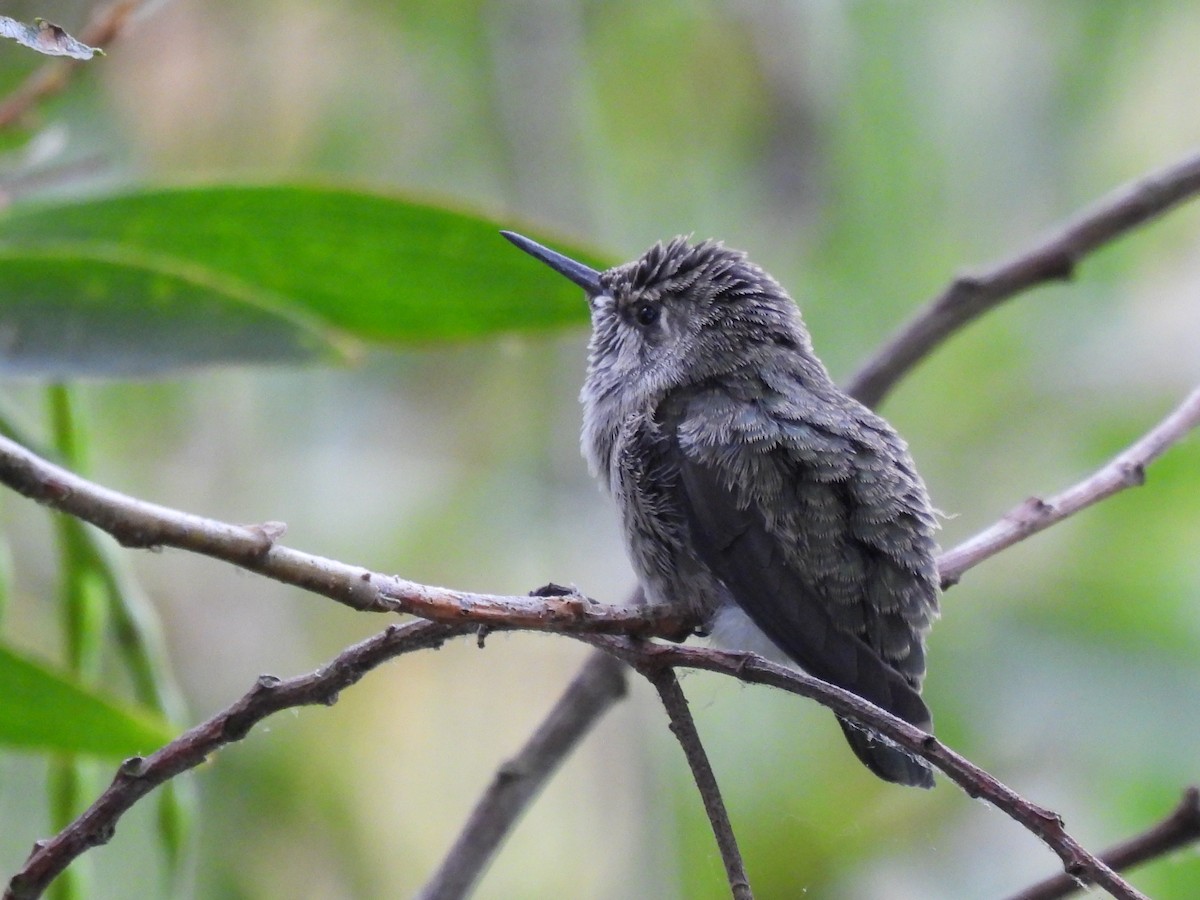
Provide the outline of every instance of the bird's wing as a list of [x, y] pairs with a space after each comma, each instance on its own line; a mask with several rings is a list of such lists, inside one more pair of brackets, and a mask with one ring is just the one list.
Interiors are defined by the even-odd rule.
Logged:
[[[829, 398], [805, 397], [795, 384], [784, 394], [754, 386], [739, 396], [735, 384], [668, 399], [657, 416], [673, 469], [678, 473], [682, 506], [700, 556], [758, 628], [808, 673], [843, 687], [921, 727], [929, 727], [930, 715], [918, 692], [924, 670], [923, 633], [936, 609], [936, 587], [929, 581], [932, 568], [931, 518], [918, 480], [912, 504], [903, 497], [915, 475], [896, 471], [888, 438], [896, 440], [903, 463], [908, 455], [886, 423], [880, 433], [869, 427], [882, 422], [860, 407], [830, 413]], [[845, 419], [861, 414], [867, 417], [860, 424]], [[908, 509], [916, 505], [928, 521]]]

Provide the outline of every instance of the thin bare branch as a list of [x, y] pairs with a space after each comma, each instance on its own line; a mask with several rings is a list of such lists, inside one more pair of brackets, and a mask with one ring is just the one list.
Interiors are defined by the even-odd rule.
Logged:
[[941, 555], [938, 561], [943, 587], [955, 584], [967, 570], [1012, 545], [1122, 490], [1144, 484], [1146, 467], [1200, 424], [1200, 386], [1154, 428], [1090, 476], [1047, 500], [1031, 497], [1013, 509], [995, 524]]
[[971, 321], [1019, 293], [1046, 282], [1071, 278], [1078, 262], [1088, 254], [1200, 193], [1200, 152], [1118, 189], [1018, 256], [978, 274], [960, 276], [889, 339], [848, 382], [846, 391], [868, 406], [876, 407], [886, 394], [915, 364], [933, 351], [945, 339]]
[[626, 691], [625, 664], [610, 655], [596, 650], [589, 658], [549, 714], [519, 753], [498, 769], [491, 784], [477, 804], [464, 828], [439, 868], [418, 896], [423, 900], [457, 900], [468, 895], [522, 814], [585, 734]]
[[37, 842], [21, 870], [10, 880], [2, 900], [31, 900], [40, 896], [54, 878], [82, 853], [111, 839], [121, 816], [144, 796], [164, 782], [204, 762], [209, 754], [245, 737], [253, 726], [275, 712], [297, 706], [335, 703], [339, 692], [357, 682], [365, 673], [400, 654], [438, 646], [449, 638], [471, 631], [470, 626], [451, 626], [428, 622], [417, 622], [402, 626], [396, 625], [340, 653], [329, 664], [310, 674], [283, 680], [264, 674], [242, 699], [145, 758], [133, 757], [121, 764], [111, 784], [84, 813], [51, 840]]
[[[208, 555], [323, 595], [360, 610], [413, 613], [442, 624], [449, 634], [477, 626], [573, 632], [618, 632], [680, 636], [688, 625], [674, 617], [657, 619], [645, 607], [619, 608], [603, 606], [579, 595], [551, 589], [534, 598], [476, 594], [421, 585], [279, 546], [282, 525], [236, 526], [147, 503], [94, 484], [44, 460], [9, 439], [0, 436], [0, 481], [33, 499], [72, 514], [108, 532], [125, 545], [139, 547], [172, 546]], [[1032, 805], [929, 737], [849, 694], [812, 680], [808, 691], [781, 684], [859, 720], [933, 762], [973, 795], [989, 799], [1057, 851], [1071, 877], [1098, 884], [1120, 898], [1140, 896], [1068, 836], [1055, 815]], [[1017, 541], [1122, 489], [1142, 482], [1145, 467], [1200, 422], [1200, 392], [1198, 388], [1171, 415], [1094, 475], [1048, 501], [1029, 501], [995, 526], [944, 555], [940, 561], [945, 581], [952, 584], [970, 567]], [[36, 884], [40, 860], [60, 858], [62, 846], [70, 859], [109, 834], [116, 817], [103, 818], [112, 803], [117, 816], [145, 792], [176, 772], [168, 767], [178, 741], [151, 757], [166, 774], [152, 783], [146, 780], [143, 762], [124, 769], [95, 807], [57, 838], [36, 848], [29, 867], [13, 881], [12, 897], [29, 896], [27, 884]], [[642, 653], [707, 653], [707, 665], [645, 656], [642, 667], [689, 664], [733, 674], [745, 680], [778, 683], [760, 675], [752, 658], [679, 648], [663, 648], [616, 638], [626, 658], [632, 660], [630, 646], [643, 648]], [[732, 870], [731, 885], [737, 891], [744, 880]], [[845, 694], [837, 703], [821, 690]], [[100, 807], [99, 825], [86, 818]], [[785, 680], [805, 677], [780, 669]]]
[[753, 896], [733, 829], [713, 772], [690, 711], [687, 700], [671, 667], [639, 664], [638, 669], [656, 688], [670, 719], [670, 727], [684, 752], [713, 830], [734, 900], [752, 900]]
[[573, 592], [527, 596], [477, 594], [424, 585], [292, 549], [277, 543], [285, 528], [281, 523], [241, 526], [201, 517], [143, 501], [98, 485], [45, 460], [6, 437], [0, 436], [0, 481], [33, 500], [75, 516], [100, 528], [126, 547], [174, 547], [209, 556], [326, 597], [360, 611], [413, 614], [436, 622], [557, 631], [581, 629], [682, 637], [690, 631], [689, 623], [679, 616], [642, 608], [627, 608], [605, 605]]
[[[1187, 788], [1178, 806], [1164, 819], [1144, 832], [1103, 852], [1100, 857], [1116, 871], [1126, 871], [1143, 863], [1169, 854], [1200, 840], [1200, 788], [1194, 786]], [[1082, 889], [1077, 882], [1063, 873], [1032, 886], [1013, 896], [1008, 900], [1055, 900], [1072, 895]]]
[[[688, 634], [691, 622], [653, 607], [604, 605], [576, 593], [535, 597], [482, 594], [424, 585], [288, 548], [277, 541], [285, 529], [280, 523], [239, 526], [152, 504], [95, 484], [45, 460], [7, 437], [0, 436], [0, 482], [32, 499], [93, 524], [127, 547], [174, 547], [213, 557], [329, 598], [360, 611], [414, 614], [433, 621], [514, 627], [550, 631], [588, 630], [679, 638]], [[1200, 422], [1200, 392], [1199, 388], [1154, 429], [1093, 476], [1048, 501], [1029, 500], [992, 527], [942, 555], [939, 562], [944, 584], [953, 584], [968, 569], [1010, 545], [1142, 479], [1145, 467]]]
[[965, 758], [946, 747], [938, 739], [849, 692], [802, 673], [769, 662], [755, 655], [631, 640], [623, 637], [579, 634], [575, 638], [612, 653], [637, 668], [696, 668], [735, 677], [744, 682], [766, 684], [815, 700], [843, 717], [848, 717], [934, 765], [972, 797], [981, 798], [1007, 814], [1041, 840], [1062, 859], [1065, 873], [1085, 884], [1094, 884], [1121, 900], [1147, 900], [1103, 861], [1089, 853], [1065, 829], [1060, 815], [1032, 803]]
[[[323, 595], [362, 610], [412, 613], [451, 626], [477, 626], [594, 633], [586, 639], [600, 641], [600, 631], [679, 635], [687, 625], [673, 619], [653, 619], [653, 609], [605, 607], [578, 595], [518, 597], [472, 594], [421, 585], [285, 548], [276, 542], [283, 527], [274, 523], [251, 527], [235, 526], [147, 503], [94, 484], [40, 458], [8, 439], [0, 436], [0, 481], [36, 500], [89, 521], [129, 546], [173, 546], [208, 555]], [[975, 795], [985, 796], [1059, 851], [1069, 872], [1103, 886], [1121, 898], [1139, 896], [1090, 856], [1063, 831], [1057, 817], [1027, 803], [980, 770], [951, 753], [952, 769], [946, 769], [945, 751], [938, 742], [848, 693], [836, 692], [851, 708], [837, 712], [867, 723], [890, 738], [895, 728], [908, 729], [907, 738], [920, 744], [918, 751]], [[711, 662], [722, 657], [706, 656], [710, 668], [754, 681], [755, 665], [769, 665], [734, 654], [727, 657], [741, 662]], [[1150, 460], [1163, 450], [1170, 434], [1157, 429], [1136, 445]], [[798, 691], [833, 706], [824, 691], [837, 690], [809, 678], [812, 692]], [[643, 646], [647, 655], [668, 649], [616, 638], [622, 647]], [[644, 665], [684, 664], [647, 656]], [[775, 667], [770, 668], [786, 680], [804, 677]]]
[[[475, 630], [470, 626], [420, 622], [393, 627], [348, 649], [317, 672], [284, 681], [265, 675], [244, 698], [146, 758], [132, 758], [123, 764], [109, 787], [87, 811], [51, 840], [38, 842], [23, 868], [12, 878], [2, 900], [30, 900], [39, 896], [54, 877], [83, 852], [111, 839], [120, 816], [142, 797], [168, 779], [198, 765], [210, 753], [245, 736], [253, 725], [280, 709], [316, 703], [332, 704], [339, 691], [357, 682], [365, 672], [402, 653], [439, 645], [448, 638]], [[1143, 896], [1071, 838], [1057, 815], [1034, 805], [932, 737], [849, 692], [749, 654], [660, 644], [630, 638], [595, 634], [575, 636], [648, 673], [681, 666], [702, 669], [735, 677], [745, 682], [769, 684], [817, 701], [839, 714], [853, 719], [936, 765], [971, 796], [984, 798], [1043, 840], [1063, 860], [1065, 871], [1079, 881], [1098, 885], [1122, 900], [1144, 900]], [[732, 887], [746, 880], [731, 874]]]

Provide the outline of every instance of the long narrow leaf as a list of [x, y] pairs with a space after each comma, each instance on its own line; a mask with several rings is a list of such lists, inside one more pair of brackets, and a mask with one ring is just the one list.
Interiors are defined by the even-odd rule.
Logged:
[[81, 688], [70, 678], [5, 646], [0, 643], [0, 744], [16, 748], [47, 750], [116, 757], [149, 752], [172, 737], [166, 724], [145, 713], [129, 709], [100, 695]]
[[141, 375], [220, 362], [297, 362], [332, 356], [337, 345], [331, 334], [274, 298], [216, 274], [124, 248], [98, 244], [0, 248], [0, 373], [45, 375], [60, 378], [82, 375]]
[[0, 217], [0, 370], [59, 376], [82, 373], [146, 374], [206, 363], [304, 361], [339, 346], [338, 335], [366, 341], [421, 343], [554, 328], [586, 322], [587, 308], [577, 288], [546, 273], [497, 235], [503, 223], [386, 195], [332, 187], [277, 185], [159, 189], [49, 206], [17, 208]]

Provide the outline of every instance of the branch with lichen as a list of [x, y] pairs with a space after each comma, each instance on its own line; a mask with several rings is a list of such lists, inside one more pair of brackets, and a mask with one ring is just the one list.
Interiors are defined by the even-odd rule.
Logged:
[[[86, 57], [80, 55], [73, 59], [61, 59], [49, 61], [37, 69], [0, 101], [0, 129], [9, 128], [20, 121], [36, 108], [38, 104], [64, 90], [68, 84], [72, 73]], [[115, 41], [128, 25], [141, 5], [143, 0], [118, 0], [99, 9], [76, 38], [71, 41], [92, 51], [103, 53], [103, 48]], [[49, 35], [49, 40], [58, 43], [66, 43], [58, 33], [63, 30], [46, 22], [37, 29], [39, 35]], [[46, 39], [35, 36], [35, 41]]]

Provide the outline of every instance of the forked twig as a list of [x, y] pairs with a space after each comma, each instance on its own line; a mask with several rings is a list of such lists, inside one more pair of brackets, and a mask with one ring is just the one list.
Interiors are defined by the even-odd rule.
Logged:
[[874, 408], [903, 376], [947, 338], [968, 323], [1017, 294], [1046, 282], [1071, 278], [1078, 262], [1090, 253], [1200, 193], [1200, 153], [1123, 186], [1021, 254], [978, 274], [960, 276], [901, 328], [862, 366], [846, 385], [847, 393]]
[[943, 588], [957, 583], [963, 573], [1010, 546], [1065, 519], [1083, 509], [1128, 488], [1144, 484], [1146, 467], [1200, 424], [1200, 387], [1196, 387], [1183, 402], [1148, 432], [1090, 476], [1047, 500], [1031, 497], [1005, 515], [996, 523], [941, 555], [938, 562]]
[[1088, 851], [1065, 830], [1061, 817], [1052, 811], [1033, 804], [981, 768], [942, 744], [939, 740], [852, 693], [795, 670], [774, 664], [755, 655], [632, 640], [618, 636], [577, 634], [575, 638], [611, 652], [638, 668], [695, 668], [732, 676], [744, 682], [770, 685], [815, 700], [842, 717], [849, 718], [936, 766], [972, 797], [984, 799], [1043, 841], [1062, 860], [1065, 871], [1079, 881], [1101, 887], [1119, 900], [1148, 900], [1110, 867]]
[[[1200, 789], [1194, 786], [1186, 790], [1178, 806], [1163, 820], [1144, 832], [1101, 853], [1101, 858], [1114, 869], [1124, 871], [1146, 862], [1166, 855], [1200, 840]], [[1078, 882], [1063, 873], [1036, 884], [1012, 896], [1008, 900], [1057, 900], [1082, 890]]]
[[[599, 605], [578, 596], [509, 597], [463, 593], [411, 583], [279, 546], [280, 526], [235, 526], [157, 506], [103, 488], [49, 463], [4, 437], [0, 437], [0, 481], [36, 500], [79, 516], [134, 546], [172, 545], [202, 553], [322, 594], [362, 610], [415, 612], [435, 619], [454, 633], [476, 626], [574, 632], [678, 633], [681, 623], [658, 619], [646, 607], [616, 608]], [[1198, 389], [1178, 410], [1098, 473], [1050, 503], [1057, 509], [1039, 525], [1043, 528], [1137, 480], [1127, 475], [1139, 471], [1194, 426], [1200, 397]], [[1037, 529], [1003, 522], [951, 552], [941, 561], [955, 578], [973, 565]], [[1053, 814], [1038, 815], [1027, 803], [1025, 818], [1015, 817], [1049, 843], [1062, 830]], [[1079, 864], [1072, 853], [1085, 853], [1063, 833], [1062, 856], [1069, 872]], [[874, 707], [864, 704], [868, 712], [846, 713], [888, 733], [869, 718]], [[104, 834], [83, 822], [77, 830], [84, 835]], [[1107, 873], [1082, 865], [1102, 885]], [[754, 668], [742, 663], [733, 674], [744, 676]], [[72, 825], [51, 842], [71, 839]], [[91, 846], [88, 839], [77, 845], [76, 855]], [[985, 539], [994, 529], [999, 536]]]
[[[1114, 850], [1110, 865], [1088, 853], [1066, 832], [1058, 815], [1034, 805], [931, 737], [847, 692], [751, 656], [660, 645], [600, 633], [681, 636], [689, 623], [642, 609], [605, 607], [574, 594], [533, 598], [475, 594], [417, 584], [286, 548], [277, 543], [282, 530], [278, 525], [236, 526], [146, 503], [93, 484], [51, 464], [5, 438], [0, 438], [0, 480], [26, 496], [95, 524], [129, 547], [172, 546], [214, 557], [325, 596], [362, 611], [413, 613], [434, 620], [391, 629], [341, 653], [326, 669], [288, 681], [265, 678], [239, 702], [145, 759], [128, 760], [93, 806], [54, 838], [37, 844], [24, 868], [11, 880], [4, 900], [36, 897], [73, 858], [110, 838], [120, 816], [155, 786], [200, 762], [208, 752], [242, 737], [260, 719], [287, 706], [332, 701], [337, 692], [383, 660], [483, 626], [567, 632], [639, 667], [659, 690], [705, 799], [735, 896], [749, 896], [749, 887], [726, 814], [672, 668], [692, 666], [778, 687], [816, 699], [839, 714], [861, 722], [937, 766], [971, 795], [986, 798], [1044, 841], [1061, 857], [1068, 880], [1092, 883], [1125, 900], [1143, 897], [1113, 871], [1196, 838], [1197, 793], [1190, 789], [1178, 813], [1161, 826], [1169, 841], [1154, 831]], [[870, 405], [876, 404], [903, 374], [960, 327], [1019, 292], [1046, 281], [1069, 277], [1080, 258], [1200, 192], [1199, 154], [1121, 189], [1027, 252], [980, 275], [959, 278], [904, 328], [851, 381], [848, 391]], [[1200, 388], [1171, 415], [1094, 475], [1047, 501], [1029, 501], [990, 528], [941, 556], [943, 582], [953, 585], [966, 570], [1016, 542], [1124, 488], [1141, 483], [1144, 467], [1197, 424], [1200, 416]], [[534, 763], [509, 795], [498, 786], [495, 803], [516, 803], [505, 814], [484, 812], [481, 826], [469, 825], [460, 840], [481, 847], [480, 870], [523, 806], [556, 765], [551, 754], [516, 758]], [[56, 81], [34, 79], [0, 104], [0, 129], [17, 118], [56, 87]], [[611, 700], [599, 700], [552, 742], [570, 733], [563, 755]], [[137, 3], [115, 3], [107, 21], [115, 34]], [[1060, 895], [1027, 893], [1022, 900]]]

